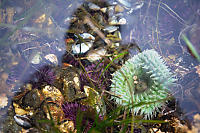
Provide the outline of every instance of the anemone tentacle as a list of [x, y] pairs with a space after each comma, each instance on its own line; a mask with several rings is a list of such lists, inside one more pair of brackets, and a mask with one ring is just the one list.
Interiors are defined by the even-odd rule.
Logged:
[[142, 115], [146, 118], [151, 118], [166, 102], [169, 95], [169, 89], [172, 84], [176, 81], [176, 79], [170, 71], [168, 67], [162, 58], [155, 50], [151, 49], [152, 50], [146, 50], [141, 53], [138, 54], [129, 59], [123, 66], [112, 75], [113, 77], [112, 79], [111, 90], [117, 97], [113, 97], [116, 101], [119, 104], [127, 106], [130, 106], [131, 100], [131, 96], [133, 99], [134, 105], [141, 104], [140, 106], [133, 107], [132, 109], [137, 116], [137, 114]]

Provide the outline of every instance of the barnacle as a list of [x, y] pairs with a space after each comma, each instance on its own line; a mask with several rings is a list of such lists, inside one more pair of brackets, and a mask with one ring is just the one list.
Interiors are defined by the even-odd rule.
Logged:
[[169, 95], [169, 89], [172, 84], [176, 80], [173, 75], [165, 64], [164, 61], [158, 53], [154, 50], [146, 50], [134, 56], [125, 63], [121, 68], [122, 69], [117, 70], [113, 75], [111, 87], [111, 91], [118, 97], [114, 97], [117, 103], [126, 106], [126, 105], [130, 107], [131, 103], [132, 105], [131, 99], [131, 97], [133, 101], [133, 105], [139, 105], [137, 106], [133, 106], [132, 110], [135, 114], [144, 115], [145, 118], [148, 119], [155, 115], [159, 108], [163, 106], [167, 100], [167, 99]]

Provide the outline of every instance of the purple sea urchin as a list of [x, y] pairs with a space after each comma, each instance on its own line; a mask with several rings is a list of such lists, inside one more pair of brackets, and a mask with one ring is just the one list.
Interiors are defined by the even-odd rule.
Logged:
[[[106, 89], [110, 84], [110, 80], [107, 80], [110, 79], [111, 75], [107, 72], [104, 72], [103, 77], [102, 75], [101, 79], [99, 79], [104, 69], [103, 65], [105, 64], [101, 63], [99, 65], [95, 64], [87, 65], [89, 66], [85, 67], [85, 69], [92, 83], [94, 84], [94, 86], [100, 89]], [[85, 85], [89, 85], [90, 83], [88, 78], [86, 74], [86, 73], [82, 72], [80, 77], [81, 81], [81, 88], [83, 91], [83, 86]], [[104, 82], [105, 77], [106, 79]]]
[[[82, 120], [81, 124], [85, 127], [84, 132], [86, 132], [92, 127], [94, 120], [95, 116], [94, 113], [95, 115], [95, 112], [92, 112], [94, 111], [90, 109], [89, 106], [82, 105], [78, 103], [74, 102], [76, 103], [73, 103], [69, 102], [71, 103], [66, 103], [62, 105], [63, 111], [65, 115], [65, 118], [69, 119], [73, 121], [76, 128], [76, 123], [78, 119]], [[83, 118], [76, 118], [78, 117], [78, 113], [84, 113], [84, 114]], [[94, 114], [94, 117], [93, 119], [92, 117]]]
[[65, 114], [65, 117], [75, 122], [76, 122], [76, 118], [78, 111], [85, 111], [89, 108], [87, 106], [76, 103], [66, 103], [64, 104], [63, 105], [63, 110]]
[[51, 66], [46, 65], [39, 69], [39, 71], [35, 72], [31, 78], [32, 78], [30, 82], [33, 84], [33, 88], [38, 87], [39, 87], [43, 84], [53, 85], [51, 84], [53, 84], [55, 79], [56, 79], [56, 76]]
[[157, 110], [165, 104], [167, 98], [169, 94], [168, 89], [169, 91], [169, 88], [173, 83], [176, 79], [171, 75], [173, 75], [168, 68], [164, 63], [164, 61], [158, 53], [154, 50], [146, 50], [133, 57], [126, 62], [122, 67], [122, 68], [115, 72], [113, 75], [111, 90], [115, 95], [119, 96], [119, 98], [115, 98], [115, 99], [118, 104], [130, 106], [131, 100], [132, 102], [131, 98], [133, 98], [133, 104], [142, 104], [139, 106], [133, 107], [132, 111], [136, 114], [144, 115], [145, 118], [150, 118], [154, 115], [155, 115]]

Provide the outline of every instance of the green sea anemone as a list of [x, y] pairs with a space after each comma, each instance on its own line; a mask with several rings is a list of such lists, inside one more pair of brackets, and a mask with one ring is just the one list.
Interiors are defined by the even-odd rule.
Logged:
[[[168, 98], [169, 94], [169, 89], [173, 84], [176, 80], [173, 75], [165, 64], [163, 59], [161, 57], [156, 51], [152, 49], [153, 50], [146, 50], [141, 53], [138, 54], [129, 59], [122, 67], [113, 74], [112, 82], [111, 87], [111, 91], [115, 94], [114, 98], [118, 104], [120, 104], [125, 106], [134, 107], [130, 109], [137, 115], [144, 115], [145, 118], [148, 119], [152, 118], [153, 115], [156, 115], [156, 112], [160, 110], [158, 109], [163, 106], [166, 102]], [[137, 106], [130, 106], [132, 105], [139, 105]]]

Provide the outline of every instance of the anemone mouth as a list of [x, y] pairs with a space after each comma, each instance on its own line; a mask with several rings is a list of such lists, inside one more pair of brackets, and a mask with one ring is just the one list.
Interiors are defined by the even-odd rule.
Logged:
[[147, 93], [149, 92], [151, 87], [153, 83], [153, 81], [150, 77], [150, 74], [147, 74], [145, 71], [147, 70], [142, 70], [144, 69], [140, 70], [140, 73], [134, 75], [133, 77], [133, 81], [131, 85], [133, 86], [133, 91], [135, 95], [137, 94], [139, 95], [145, 92]]
[[[145, 118], [150, 118], [164, 105], [167, 100], [167, 98], [169, 95], [169, 86], [171, 86], [176, 79], [172, 76], [172, 74], [168, 68], [159, 54], [154, 50], [146, 50], [133, 57], [126, 62], [122, 67], [113, 74], [112, 82], [111, 86], [111, 90], [115, 95], [120, 97], [113, 97], [117, 103], [122, 105], [129, 106], [131, 105], [131, 109], [135, 114], [144, 115]], [[132, 107], [132, 105], [134, 105], [141, 104], [140, 106]], [[130, 104], [130, 101], [134, 102], [132, 103], [134, 104]]]

